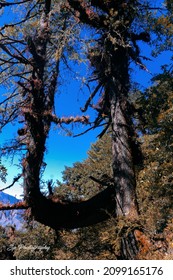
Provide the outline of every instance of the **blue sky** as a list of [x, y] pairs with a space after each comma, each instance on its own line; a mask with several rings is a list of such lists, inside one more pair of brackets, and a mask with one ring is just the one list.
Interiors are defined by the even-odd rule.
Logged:
[[[71, 166], [74, 162], [86, 159], [88, 150], [92, 143], [96, 141], [96, 137], [99, 133], [99, 129], [93, 130], [82, 136], [78, 137], [70, 137], [65, 135], [65, 132], [53, 126], [47, 144], [47, 151], [45, 155], [45, 160], [47, 164], [44, 175], [44, 180], [52, 179], [55, 181], [57, 179], [61, 180], [62, 172], [64, 170], [64, 166]], [[89, 94], [86, 86], [81, 87], [81, 83], [79, 80], [75, 80], [64, 71], [62, 74], [62, 82], [58, 90], [56, 98], [56, 111], [59, 116], [68, 116], [81, 114], [80, 109], [84, 104]], [[152, 74], [152, 75], [146, 72], [139, 69], [139, 67], [135, 66], [131, 75], [132, 79], [146, 88], [150, 85], [150, 80], [154, 74], [160, 73], [160, 66], [167, 63], [169, 64], [171, 54], [165, 52], [157, 58], [152, 58], [153, 61], [147, 61], [146, 65], [148, 69]], [[18, 158], [14, 157], [13, 161], [8, 157], [3, 159], [4, 164], [8, 169], [7, 184], [0, 183], [0, 188], [7, 186], [12, 182], [14, 176], [21, 172], [18, 166]], [[0, 146], [4, 141], [4, 140], [13, 138], [16, 134], [16, 127], [12, 126], [8, 126], [0, 136]], [[10, 189], [6, 190], [6, 193], [14, 195], [18, 197], [22, 194], [22, 188], [18, 182], [15, 186]], [[150, 56], [151, 49], [146, 44], [142, 46], [143, 55]], [[74, 133], [80, 133], [89, 127], [79, 125], [74, 128]], [[78, 66], [74, 66], [75, 70], [80, 73], [80, 65]], [[0, 87], [0, 95], [4, 93], [4, 89]], [[90, 111], [91, 116], [94, 117], [95, 113]], [[2, 24], [1, 19], [0, 22]]]

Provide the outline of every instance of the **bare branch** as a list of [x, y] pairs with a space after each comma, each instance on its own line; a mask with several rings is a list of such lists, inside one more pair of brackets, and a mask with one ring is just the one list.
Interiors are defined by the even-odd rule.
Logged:
[[24, 0], [20, 2], [0, 2], [0, 9], [3, 7], [7, 6], [18, 5], [23, 4], [27, 2], [30, 2], [30, 0]]
[[5, 45], [1, 44], [0, 43], [0, 48], [7, 54], [11, 57], [16, 59], [21, 63], [26, 64], [24, 65], [28, 64], [28, 60], [20, 55], [21, 56], [16, 55], [12, 53], [11, 52]]
[[36, 12], [35, 14], [27, 18], [28, 19], [25, 18], [18, 22], [10, 24], [5, 24], [2, 28], [1, 26], [0, 31], [4, 30], [5, 28], [12, 27], [19, 25], [26, 22], [26, 20], [28, 20], [34, 18], [37, 14]]
[[[93, 130], [93, 129], [107, 125], [108, 125], [108, 123], [98, 124], [97, 122], [97, 126], [94, 121], [94, 125], [88, 129], [83, 132], [79, 134], [74, 135], [73, 137], [77, 137], [81, 136], [85, 134], [91, 130]], [[100, 123], [102, 121], [101, 119]], [[109, 124], [110, 126], [110, 123]]]
[[105, 176], [106, 178], [102, 180], [100, 180], [92, 176], [89, 176], [89, 178], [95, 182], [104, 186], [111, 187], [113, 187], [113, 181], [111, 177], [110, 179], [107, 175]]
[[101, 87], [102, 85], [100, 82], [95, 89], [86, 102], [84, 108], [81, 108], [82, 113], [83, 112], [87, 112], [86, 111], [88, 108], [91, 102]]
[[24, 209], [28, 209], [29, 207], [25, 201], [20, 201], [22, 202], [18, 202], [14, 204], [4, 204], [0, 203], [0, 211], [7, 210], [15, 210]]
[[0, 189], [0, 193], [1, 192], [10, 188], [22, 177], [22, 174], [19, 175], [13, 179], [13, 182], [8, 186], [2, 189]]
[[97, 137], [99, 138], [103, 137], [103, 136], [107, 131], [111, 123], [111, 121], [109, 122], [105, 125], [105, 127], [102, 131]]
[[0, 105], [1, 105], [7, 102], [8, 101], [12, 98], [16, 97], [18, 94], [19, 93], [16, 93], [17, 88], [16, 87], [10, 96], [9, 96], [1, 102], [0, 101]]

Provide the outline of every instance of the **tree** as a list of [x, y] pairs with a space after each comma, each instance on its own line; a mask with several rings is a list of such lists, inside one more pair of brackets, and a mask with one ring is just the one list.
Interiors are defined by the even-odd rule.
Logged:
[[[157, 24], [158, 14], [154, 19], [152, 10], [161, 10], [152, 6], [150, 1], [143, 2], [135, 1], [90, 1], [90, 3], [80, 1], [68, 1], [72, 8], [76, 11], [76, 15], [83, 23], [100, 32], [100, 36], [95, 45], [90, 47], [89, 52], [89, 57], [91, 64], [94, 68], [93, 72], [95, 80], [97, 80], [99, 85], [104, 88], [100, 104], [99, 113], [97, 120], [98, 124], [106, 116], [109, 120], [107, 125], [111, 124], [112, 132], [113, 175], [114, 179], [116, 207], [116, 216], [121, 217], [125, 216], [127, 220], [136, 221], [139, 215], [135, 190], [136, 186], [134, 168], [135, 158], [135, 154], [141, 155], [134, 128], [132, 119], [136, 110], [131, 105], [129, 101], [130, 86], [129, 67], [130, 61], [133, 61], [142, 68], [147, 70], [143, 63], [138, 43], [140, 41], [147, 43], [151, 41], [150, 29], [147, 20], [151, 19], [155, 21], [154, 29], [157, 35], [161, 35], [165, 40], [165, 33], [160, 33], [157, 28]], [[133, 258], [137, 250], [135, 243], [135, 238], [132, 231], [128, 236], [128, 227], [125, 227], [124, 240], [122, 238], [122, 250], [125, 258]], [[166, 24], [170, 31], [172, 27], [170, 17], [165, 15]], [[138, 156], [138, 163], [140, 163], [142, 158]], [[88, 102], [85, 108], [90, 104]], [[93, 96], [90, 96], [91, 101]]]
[[[134, 169], [134, 156], [136, 152], [139, 153], [135, 137], [135, 133], [132, 121], [133, 111], [128, 100], [130, 87], [129, 68], [130, 60], [133, 60], [143, 68], [145, 68], [140, 58], [140, 52], [136, 41], [150, 42], [150, 37], [149, 33], [145, 31], [145, 26], [140, 25], [140, 33], [136, 33], [134, 27], [134, 21], [138, 18], [144, 15], [146, 8], [143, 4], [136, 1], [128, 1], [128, 3], [121, 1], [91, 1], [89, 4], [84, 1], [68, 1], [71, 6], [78, 14], [80, 21], [100, 31], [100, 37], [95, 46], [90, 48], [89, 53], [89, 58], [94, 69], [93, 73], [100, 86], [104, 88], [104, 94], [102, 94], [102, 103], [100, 103], [100, 113], [96, 122], [100, 122], [103, 118], [102, 116], [106, 116], [109, 120], [112, 131], [112, 147], [113, 163], [112, 163], [114, 182], [114, 197], [116, 204], [116, 216], [121, 217], [125, 216], [128, 219], [135, 222], [138, 218], [138, 208], [136, 198], [136, 185]], [[125, 258], [132, 258], [136, 254], [137, 248], [133, 231], [128, 234], [128, 227], [124, 227], [124, 234], [125, 238], [122, 241], [122, 250]]]
[[[22, 161], [23, 170], [22, 174], [25, 197], [26, 202], [23, 207], [31, 207], [32, 213], [36, 220], [55, 229], [66, 227], [69, 228], [74, 228], [98, 222], [108, 217], [108, 213], [114, 211], [114, 207], [112, 204], [112, 189], [109, 188], [96, 196], [87, 201], [80, 203], [56, 203], [42, 194], [40, 190], [40, 175], [42, 168], [46, 139], [48, 136], [52, 121], [57, 124], [76, 122], [88, 123], [88, 116], [64, 118], [57, 117], [54, 113], [54, 99], [59, 71], [59, 62], [68, 39], [69, 30], [74, 30], [74, 21], [68, 25], [67, 17], [68, 13], [67, 8], [62, 5], [62, 18], [58, 17], [59, 29], [59, 35], [56, 40], [52, 42], [50, 36], [50, 7], [51, 1], [45, 1], [44, 4], [39, 4], [39, 8], [36, 17], [38, 28], [31, 32], [31, 37], [28, 33], [18, 40], [15, 38], [2, 34], [1, 47], [3, 54], [1, 61], [2, 73], [6, 75], [6, 68], [10, 70], [5, 79], [5, 82], [12, 76], [17, 83], [17, 87], [9, 97], [2, 102], [2, 109], [4, 113], [1, 116], [1, 126], [2, 128], [11, 121], [18, 120], [24, 125], [18, 131], [18, 137], [14, 142], [12, 146], [3, 148], [3, 152], [12, 151], [22, 148], [26, 153]], [[9, 209], [22, 207], [21, 203], [20, 205], [6, 206]], [[51, 68], [51, 79], [48, 74]], [[15, 101], [15, 107], [11, 102]], [[57, 6], [61, 8], [61, 3]], [[34, 6], [29, 9], [32, 11]], [[38, 17], [41, 12], [41, 18]], [[19, 90], [18, 94], [15, 90]]]
[[[172, 219], [173, 215], [172, 208], [172, 197], [173, 199], [172, 186], [173, 181], [172, 174], [172, 113], [172, 74], [170, 67], [164, 68], [163, 73], [156, 76], [153, 80], [153, 85], [143, 92], [138, 92], [135, 94], [136, 98], [134, 101], [138, 109], [145, 108], [144, 119], [146, 120], [145, 124], [136, 119], [139, 129], [146, 131], [145, 135], [141, 135], [140, 139], [142, 152], [144, 159], [143, 164], [140, 168], [136, 167], [137, 187], [137, 196], [140, 209], [140, 223], [146, 235], [138, 234], [138, 241], [141, 241], [142, 249], [138, 255], [138, 259], [171, 259], [172, 253]], [[81, 163], [75, 163], [71, 168], [67, 166], [63, 173], [64, 183], [56, 189], [56, 193], [61, 197], [63, 193], [67, 194], [66, 199], [71, 198], [78, 200], [83, 199], [90, 196], [89, 192], [93, 193], [98, 192], [98, 186], [100, 190], [110, 182], [112, 183], [111, 165], [111, 143], [110, 135], [105, 135], [92, 146], [88, 153], [89, 157]], [[93, 227], [82, 229], [83, 235], [88, 236], [88, 231], [92, 232], [92, 244], [83, 247], [83, 255], [87, 254], [87, 248], [90, 248], [90, 252], [94, 252], [95, 245], [103, 257], [104, 255], [104, 247], [100, 236], [103, 234], [104, 240], [109, 249], [105, 258], [109, 258], [114, 251], [114, 258], [117, 258], [117, 251], [123, 225], [123, 218], [119, 222], [114, 219], [110, 219], [109, 224], [104, 222]], [[103, 185], [94, 184], [94, 181], [88, 179], [91, 176], [99, 178]], [[73, 252], [77, 249], [74, 245]], [[111, 240], [111, 234], [115, 236]], [[81, 255], [79, 249], [77, 254]], [[83, 243], [81, 239], [81, 247]]]
[[[55, 229], [82, 227], [100, 222], [112, 216], [128, 220], [122, 231], [122, 258], [135, 258], [138, 249], [135, 236], [136, 222], [139, 218], [138, 208], [136, 198], [136, 184], [134, 168], [136, 153], [140, 155], [140, 151], [132, 119], [135, 110], [129, 101], [130, 84], [129, 67], [131, 60], [144, 69], [146, 68], [141, 59], [137, 41], [149, 43], [150, 37], [148, 30], [146, 14], [154, 9], [147, 2], [131, 0], [127, 1], [85, 1], [79, 0], [73, 1], [69, 0], [58, 2], [58, 35], [54, 41], [51, 36], [54, 31], [55, 25], [51, 25], [51, 7], [52, 1], [36, 2], [32, 4], [27, 1], [27, 19], [32, 15], [35, 19], [36, 29], [24, 37], [19, 32], [19, 38], [6, 34], [6, 26], [2, 29], [0, 49], [4, 52], [1, 61], [3, 83], [12, 76], [20, 89], [18, 95], [15, 90], [3, 103], [5, 109], [2, 114], [1, 127], [5, 126], [8, 122], [17, 119], [19, 115], [24, 126], [18, 131], [19, 137], [12, 148], [24, 146], [26, 153], [22, 161], [25, 196], [26, 203], [31, 209], [36, 220]], [[114, 183], [102, 191], [86, 201], [78, 202], [55, 202], [50, 198], [44, 196], [40, 190], [40, 176], [43, 164], [46, 140], [49, 134], [51, 123], [58, 124], [76, 122], [89, 123], [88, 116], [65, 118], [60, 118], [54, 114], [54, 100], [59, 72], [59, 63], [68, 44], [68, 39], [77, 21], [97, 30], [98, 35], [88, 48], [88, 58], [93, 68], [93, 78], [98, 84], [88, 100], [83, 110], [86, 111], [92, 100], [98, 92], [103, 96], [95, 108], [99, 112], [93, 127], [100, 126], [105, 119], [105, 126], [101, 137], [111, 124], [112, 135], [113, 175]], [[9, 101], [15, 100], [15, 105], [9, 106]], [[51, 69], [52, 77], [48, 76]]]

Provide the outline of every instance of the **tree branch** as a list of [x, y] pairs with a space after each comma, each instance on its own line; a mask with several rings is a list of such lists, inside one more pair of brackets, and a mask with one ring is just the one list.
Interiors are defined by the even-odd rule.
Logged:
[[85, 227], [90, 225], [95, 224], [110, 218], [112, 216], [116, 215], [116, 202], [114, 192], [114, 188], [109, 187], [88, 200], [80, 202], [54, 202], [40, 194], [37, 199], [37, 203], [32, 208], [32, 212], [36, 220], [55, 229], [72, 229], [81, 227]]
[[25, 203], [27, 202], [21, 201], [23, 202], [18, 202], [14, 204], [4, 204], [0, 203], [0, 211], [7, 210], [16, 210], [23, 209], [27, 209], [30, 207]]
[[89, 124], [89, 116], [80, 116], [72, 117], [74, 116], [69, 117], [65, 117], [59, 118], [55, 115], [48, 113], [49, 114], [45, 113], [45, 116], [49, 118], [49, 120], [55, 123], [56, 124], [67, 124], [79, 122], [83, 124]]
[[0, 189], [0, 193], [1, 192], [12, 187], [22, 176], [22, 174], [19, 175], [13, 179], [13, 182], [8, 186], [2, 189]]
[[76, 11], [78, 12], [76, 15], [82, 22], [88, 24], [93, 27], [98, 28], [104, 27], [105, 29], [105, 25], [104, 23], [105, 17], [103, 16], [98, 16], [98, 14], [94, 12], [93, 8], [84, 2], [86, 1], [76, 0], [68, 0], [69, 5]]
[[91, 102], [101, 87], [102, 85], [100, 82], [95, 89], [86, 102], [84, 108], [81, 108], [81, 110], [82, 112], [86, 112]]
[[30, 2], [30, 0], [24, 0], [20, 2], [0, 2], [0, 9], [6, 6], [18, 5], [23, 4], [27, 2]]

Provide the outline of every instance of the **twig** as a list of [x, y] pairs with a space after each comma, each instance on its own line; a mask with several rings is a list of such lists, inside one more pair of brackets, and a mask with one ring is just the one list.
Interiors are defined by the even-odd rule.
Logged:
[[12, 187], [22, 176], [22, 174], [19, 175], [13, 179], [13, 182], [8, 186], [2, 189], [0, 189], [0, 193], [1, 192]]
[[[113, 184], [109, 182], [107, 182], [104, 180], [100, 180], [92, 176], [89, 176], [89, 178], [95, 182], [104, 186], [111, 187], [113, 186]], [[106, 178], [107, 180], [110, 178]]]
[[85, 111], [89, 108], [88, 107], [95, 96], [101, 87], [102, 85], [100, 82], [95, 89], [86, 102], [84, 108], [80, 108], [82, 112], [87, 112]]
[[[75, 135], [72, 137], [77, 137], [81, 136], [85, 134], [91, 130], [96, 128], [101, 127], [108, 124], [109, 123], [105, 123], [101, 124], [96, 124], [98, 125], [95, 124], [91, 127], [83, 132]], [[100, 137], [100, 133], [99, 135], [96, 137]]]

